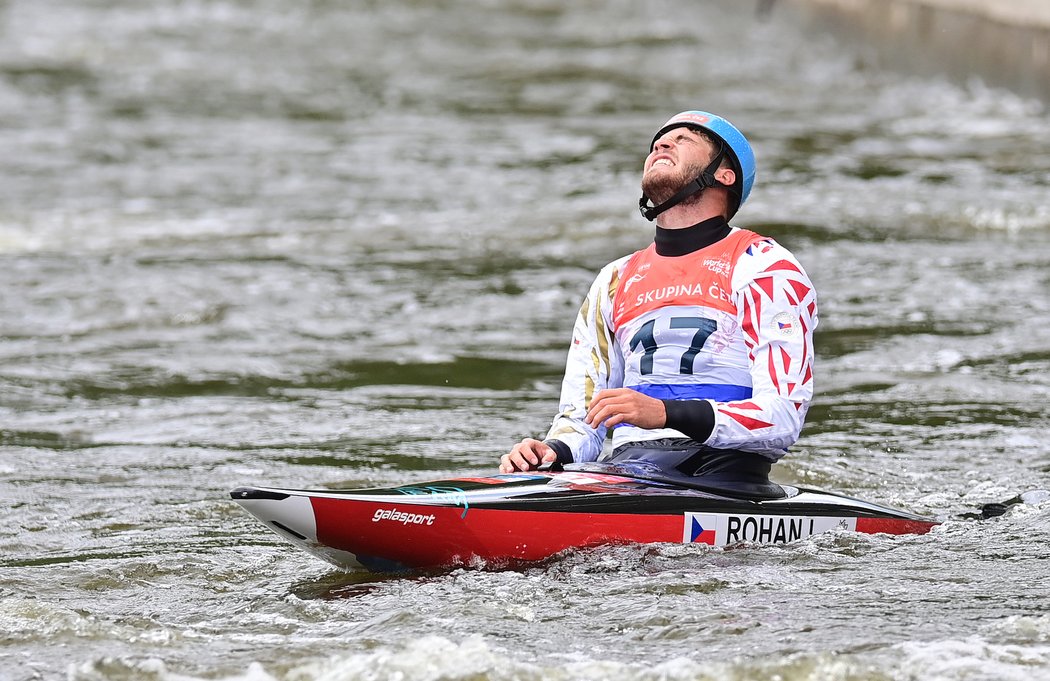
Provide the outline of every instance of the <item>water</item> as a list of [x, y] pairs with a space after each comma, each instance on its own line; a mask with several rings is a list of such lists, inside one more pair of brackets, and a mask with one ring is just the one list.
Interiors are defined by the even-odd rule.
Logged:
[[[505, 1], [342, 3], [7, 0], [0, 7], [0, 673], [4, 680], [371, 679], [1050, 679], [1050, 509], [1043, 503], [982, 524], [953, 517], [1028, 488], [1050, 486], [1050, 335], [1049, 122], [1044, 106], [974, 82], [957, 84], [881, 70], [865, 53], [808, 31], [784, 5], [760, 22], [751, 3]], [[779, 481], [816, 485], [949, 520], [926, 537], [824, 535], [786, 547], [710, 550], [689, 546], [616, 547], [575, 553], [521, 572], [460, 571], [411, 579], [339, 572], [279, 541], [226, 498], [237, 484], [360, 487], [487, 471], [514, 440], [542, 432], [553, 412], [571, 321], [596, 268], [648, 241], [649, 228], [635, 213], [639, 169], [647, 138], [672, 112], [697, 106], [726, 113], [752, 135], [761, 161], [757, 188], [738, 222], [783, 240], [806, 265], [822, 294], [817, 399], [801, 442], [774, 474]]]

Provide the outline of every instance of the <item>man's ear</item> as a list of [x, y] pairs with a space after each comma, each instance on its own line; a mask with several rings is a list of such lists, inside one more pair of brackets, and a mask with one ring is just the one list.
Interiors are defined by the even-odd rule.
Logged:
[[735, 183], [736, 177], [735, 171], [730, 168], [721, 167], [714, 174], [714, 178], [722, 184], [728, 187], [732, 187]]

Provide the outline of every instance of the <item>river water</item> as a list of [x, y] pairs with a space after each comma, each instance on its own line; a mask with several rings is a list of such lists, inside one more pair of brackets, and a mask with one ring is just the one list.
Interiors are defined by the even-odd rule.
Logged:
[[[514, 0], [303, 2], [268, 0], [0, 0], [0, 678], [94, 680], [604, 679], [1050, 679], [1050, 504], [1023, 506], [985, 523], [957, 518], [981, 504], [1050, 484], [1050, 201], [1050, 123], [1045, 106], [984, 85], [921, 79], [883, 70], [866, 51], [815, 33], [785, 4], [759, 19], [754, 3]], [[737, 223], [777, 237], [802, 260], [820, 290], [818, 396], [802, 439], [774, 474], [782, 482], [819, 486], [947, 520], [921, 538], [829, 534], [781, 547], [627, 546], [577, 552], [520, 572], [465, 570], [408, 579], [340, 572], [282, 542], [228, 500], [227, 490], [242, 484], [329, 487], [388, 485], [493, 470], [497, 456], [522, 436], [542, 433], [553, 413], [572, 320], [595, 270], [651, 238], [635, 208], [639, 170], [649, 136], [672, 112], [697, 107], [726, 113], [752, 136], [760, 160], [757, 186]]]

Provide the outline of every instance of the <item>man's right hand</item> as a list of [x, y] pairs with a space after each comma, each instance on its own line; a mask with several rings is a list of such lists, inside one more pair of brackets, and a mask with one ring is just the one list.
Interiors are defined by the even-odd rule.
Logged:
[[514, 446], [510, 452], [501, 457], [499, 471], [503, 473], [512, 473], [516, 471], [528, 471], [537, 469], [542, 463], [551, 462], [557, 460], [557, 454], [551, 447], [536, 439], [526, 438]]

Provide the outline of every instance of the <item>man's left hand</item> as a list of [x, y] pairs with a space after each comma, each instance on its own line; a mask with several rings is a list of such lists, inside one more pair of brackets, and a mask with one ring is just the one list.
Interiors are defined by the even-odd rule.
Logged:
[[664, 404], [661, 400], [647, 396], [637, 391], [626, 388], [600, 390], [595, 397], [585, 418], [585, 422], [593, 428], [603, 424], [608, 428], [623, 422], [637, 427], [649, 429], [661, 428], [666, 425], [666, 412]]

